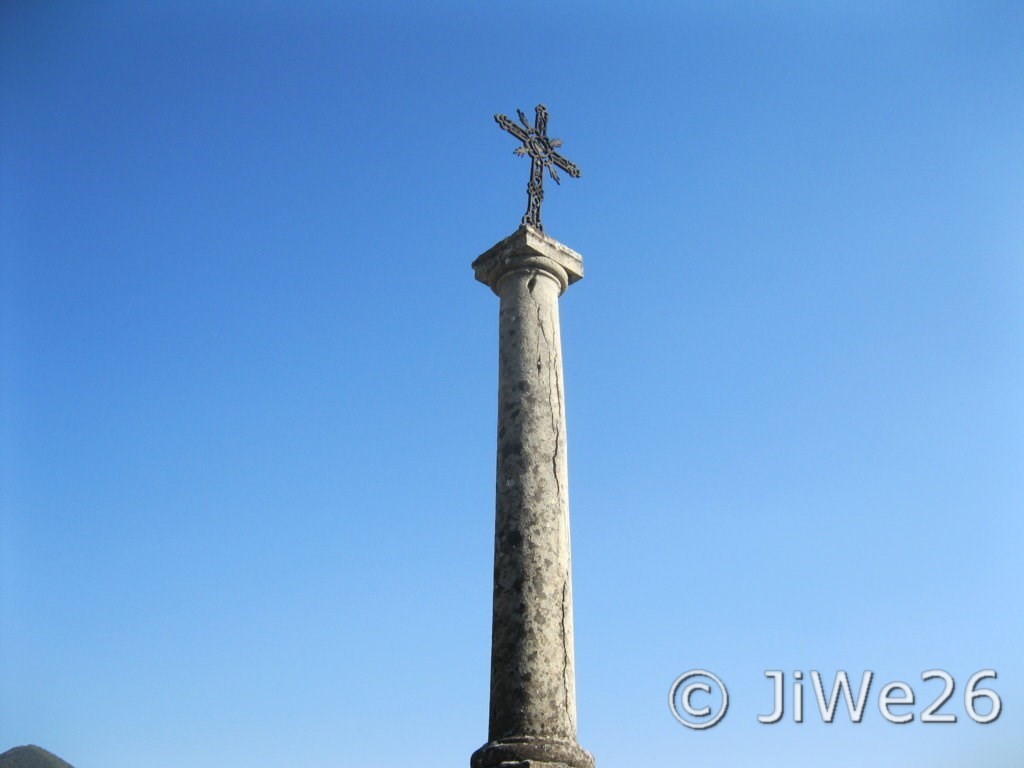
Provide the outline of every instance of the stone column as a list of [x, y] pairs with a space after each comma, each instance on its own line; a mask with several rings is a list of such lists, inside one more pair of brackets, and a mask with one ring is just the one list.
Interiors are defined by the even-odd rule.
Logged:
[[472, 755], [471, 768], [491, 768], [505, 762], [542, 767], [592, 768], [595, 759], [577, 743], [566, 440], [558, 303], [558, 297], [583, 274], [581, 255], [526, 224], [473, 262], [474, 274], [500, 297], [499, 336], [499, 398], [489, 741]]

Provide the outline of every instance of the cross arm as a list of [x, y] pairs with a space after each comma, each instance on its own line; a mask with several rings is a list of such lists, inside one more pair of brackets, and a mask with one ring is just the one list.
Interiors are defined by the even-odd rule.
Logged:
[[551, 152], [549, 156], [553, 164], [557, 166], [574, 178], [579, 178], [581, 175], [581, 171], [575, 164], [561, 156], [558, 152]]
[[546, 108], [542, 103], [535, 108], [535, 128], [537, 133], [542, 136], [546, 136], [547, 130], [548, 113]]
[[524, 130], [505, 115], [497, 113], [494, 117], [499, 126], [511, 134], [524, 143], [528, 142], [528, 135]]

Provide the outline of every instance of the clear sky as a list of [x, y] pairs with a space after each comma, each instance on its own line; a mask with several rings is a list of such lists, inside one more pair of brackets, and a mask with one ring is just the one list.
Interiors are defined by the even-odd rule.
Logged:
[[[233, 2], [21, 2], [0, 4], [0, 750], [36, 742], [82, 768], [463, 766], [486, 738], [495, 445], [497, 299], [471, 276], [470, 261], [519, 226], [529, 165], [491, 116], [547, 104], [551, 131], [584, 175], [547, 188], [545, 229], [584, 256], [587, 276], [561, 299], [569, 442], [580, 741], [602, 765], [1018, 768], [1024, 755], [1024, 563], [1024, 5], [1012, 2]], [[809, 689], [806, 723], [757, 724], [773, 703], [764, 670], [876, 673], [863, 724], [822, 724]], [[731, 712], [713, 731], [690, 732], [673, 719], [666, 700], [674, 678], [693, 667], [713, 670], [730, 686]], [[942, 689], [919, 675], [938, 667], [955, 677], [954, 725], [887, 724], [876, 707], [880, 684], [903, 679], [918, 693], [917, 715]], [[987, 727], [968, 719], [962, 694], [972, 673], [995, 668], [1004, 715]]]

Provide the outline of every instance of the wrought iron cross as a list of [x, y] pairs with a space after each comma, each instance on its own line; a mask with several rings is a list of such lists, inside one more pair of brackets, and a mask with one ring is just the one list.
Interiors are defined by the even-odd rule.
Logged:
[[521, 223], [543, 231], [541, 220], [541, 206], [543, 199], [543, 186], [545, 167], [555, 182], [560, 184], [560, 179], [555, 169], [555, 165], [576, 179], [581, 176], [581, 171], [576, 165], [563, 157], [555, 150], [564, 144], [560, 139], [550, 139], [547, 135], [548, 112], [542, 103], [535, 108], [535, 125], [531, 127], [523, 111], [516, 109], [522, 128], [504, 114], [496, 114], [495, 119], [499, 126], [520, 140], [524, 145], [515, 149], [514, 153], [520, 156], [530, 156], [532, 160], [530, 180], [528, 184], [528, 207]]

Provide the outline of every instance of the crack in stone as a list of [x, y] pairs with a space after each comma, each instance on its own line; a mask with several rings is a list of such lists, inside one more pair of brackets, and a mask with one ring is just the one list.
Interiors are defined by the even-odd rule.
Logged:
[[[557, 336], [549, 337], [544, 319], [541, 303], [533, 293], [537, 282], [537, 273], [533, 273], [526, 286], [535, 305], [537, 325], [543, 342], [543, 348], [538, 348], [536, 363], [538, 376], [543, 373], [543, 357], [546, 349], [548, 356], [547, 387], [554, 446], [551, 461], [552, 473], [556, 488], [557, 510], [556, 514], [560, 518], [567, 513], [564, 503], [559, 467], [563, 412], [560, 372], [560, 359], [556, 348]], [[561, 633], [563, 656], [563, 667], [562, 674], [564, 710], [567, 724], [574, 732], [575, 728], [570, 684], [571, 664], [571, 651], [568, 624], [570, 572], [565, 572], [563, 576], [561, 603]]]
[[[551, 371], [554, 371], [555, 383], [554, 399], [556, 407], [551, 407], [551, 424], [555, 439], [552, 461], [552, 468], [559, 505], [561, 507], [562, 491], [558, 468], [559, 447], [561, 438], [561, 404], [560, 381], [558, 369], [558, 358], [552, 343], [547, 334], [541, 312], [541, 304], [535, 301], [538, 326], [547, 349], [551, 356], [548, 384], [549, 403], [552, 394], [551, 389]], [[541, 350], [538, 350], [538, 374], [541, 370]], [[533, 276], [528, 284], [532, 294], [532, 289], [537, 277]]]
[[561, 436], [562, 415], [561, 386], [559, 372], [560, 365], [557, 356], [553, 354], [552, 368], [554, 372], [555, 380], [555, 394], [557, 409], [557, 414], [553, 409], [552, 416], [553, 426], [555, 434], [555, 445], [552, 460], [554, 477], [560, 506], [562, 499], [562, 492], [558, 468], [558, 459]]
[[570, 663], [569, 652], [569, 640], [567, 635], [566, 616], [566, 609], [568, 594], [569, 576], [567, 574], [563, 582], [562, 597], [562, 618], [561, 622], [562, 628], [563, 660], [563, 674], [564, 704], [566, 715], [566, 721], [571, 728], [575, 730], [570, 703], [569, 678], [570, 672], [569, 667]]

